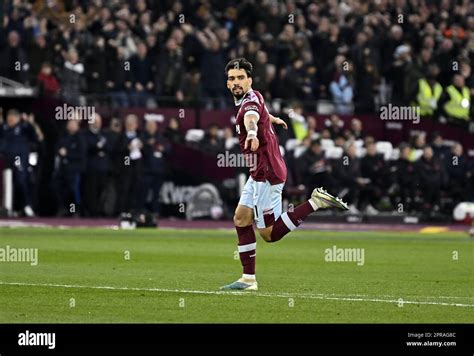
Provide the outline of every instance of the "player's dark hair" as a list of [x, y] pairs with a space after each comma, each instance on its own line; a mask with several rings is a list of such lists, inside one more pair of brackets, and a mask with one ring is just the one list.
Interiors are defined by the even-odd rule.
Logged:
[[252, 77], [253, 66], [252, 65], [249, 61], [244, 58], [238, 58], [232, 60], [228, 62], [225, 68], [225, 74], [227, 75], [229, 70], [234, 69], [243, 69], [247, 73], [248, 77]]

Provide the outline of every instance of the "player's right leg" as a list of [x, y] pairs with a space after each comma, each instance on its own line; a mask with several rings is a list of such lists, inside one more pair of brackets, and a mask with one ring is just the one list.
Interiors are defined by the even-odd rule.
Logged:
[[256, 236], [253, 228], [254, 214], [253, 210], [254, 200], [255, 181], [250, 177], [245, 185], [238, 205], [235, 212], [234, 219], [234, 223], [238, 238], [238, 249], [239, 255], [243, 269], [243, 273], [241, 278], [235, 282], [224, 286], [220, 289], [229, 290], [258, 290], [255, 274], [256, 248]]

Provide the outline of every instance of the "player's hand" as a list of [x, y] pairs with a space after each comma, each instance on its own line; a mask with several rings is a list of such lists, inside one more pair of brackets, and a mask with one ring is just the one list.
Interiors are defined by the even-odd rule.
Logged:
[[244, 149], [246, 149], [250, 146], [251, 151], [255, 151], [258, 149], [259, 145], [259, 141], [257, 137], [253, 136], [249, 137], [247, 137], [244, 145]]
[[274, 117], [273, 119], [273, 123], [277, 125], [282, 125], [285, 130], [289, 129], [288, 128], [288, 127], [285, 121], [281, 119], [278, 117]]

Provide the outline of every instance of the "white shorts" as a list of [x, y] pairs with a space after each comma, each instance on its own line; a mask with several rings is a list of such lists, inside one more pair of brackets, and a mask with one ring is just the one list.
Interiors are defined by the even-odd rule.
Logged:
[[264, 228], [272, 225], [275, 221], [282, 213], [282, 194], [284, 183], [272, 185], [268, 181], [262, 182], [258, 182], [249, 177], [245, 185], [238, 204], [253, 209], [254, 214], [254, 218], [257, 228]]

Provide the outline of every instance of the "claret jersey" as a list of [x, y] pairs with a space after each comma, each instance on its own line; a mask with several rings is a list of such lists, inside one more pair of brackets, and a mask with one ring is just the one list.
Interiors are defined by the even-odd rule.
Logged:
[[[267, 180], [273, 185], [286, 182], [287, 169], [279, 148], [278, 139], [274, 131], [270, 118], [268, 110], [265, 104], [263, 96], [257, 91], [250, 89], [236, 104], [239, 108], [236, 118], [236, 130], [242, 152], [247, 156], [249, 155], [254, 157], [254, 167], [250, 169], [250, 174], [255, 181], [263, 181]], [[254, 113], [259, 119], [257, 124], [258, 128], [257, 137], [259, 141], [259, 147], [254, 153], [250, 149], [250, 145], [244, 149], [247, 132], [244, 123], [244, 116], [248, 113]]]

